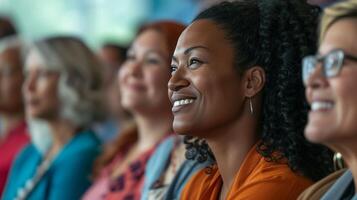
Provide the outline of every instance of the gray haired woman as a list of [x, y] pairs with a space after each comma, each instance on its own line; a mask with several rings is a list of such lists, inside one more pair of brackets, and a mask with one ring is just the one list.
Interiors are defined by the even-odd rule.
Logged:
[[94, 133], [87, 128], [102, 114], [102, 78], [96, 57], [82, 41], [75, 37], [52, 37], [35, 42], [30, 48], [25, 63], [25, 82], [23, 88], [23, 93], [25, 97], [25, 106], [26, 116], [29, 122], [32, 143], [24, 149], [13, 164], [4, 195], [2, 200], [23, 199], [78, 199], [90, 184], [89, 174], [90, 175], [93, 162], [100, 150], [100, 144]]

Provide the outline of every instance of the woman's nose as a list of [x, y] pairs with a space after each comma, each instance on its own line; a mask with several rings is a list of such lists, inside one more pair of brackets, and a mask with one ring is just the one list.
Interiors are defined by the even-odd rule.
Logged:
[[172, 75], [168, 83], [168, 86], [169, 90], [173, 91], [177, 91], [181, 89], [182, 88], [187, 87], [190, 83], [185, 76], [185, 72], [183, 68], [178, 68]]
[[34, 75], [33, 74], [29, 74], [25, 79], [24, 84], [23, 86], [25, 91], [34, 91], [36, 86], [36, 79]]
[[328, 84], [327, 77], [325, 77], [322, 66], [321, 64], [318, 64], [314, 70], [309, 74], [309, 76], [306, 81], [306, 87], [313, 88], [317, 88], [326, 86]]

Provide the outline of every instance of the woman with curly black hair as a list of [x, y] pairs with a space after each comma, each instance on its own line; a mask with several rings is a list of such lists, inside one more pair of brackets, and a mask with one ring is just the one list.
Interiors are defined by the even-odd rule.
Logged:
[[301, 1], [261, 0], [245, 0], [234, 2], [223, 2], [200, 13], [193, 22], [180, 36], [172, 61], [172, 76], [169, 82], [169, 96], [173, 104], [172, 111], [174, 115], [173, 129], [179, 134], [190, 135], [186, 138], [187, 148], [186, 156], [190, 159], [206, 160], [211, 155], [217, 162], [210, 168], [198, 172], [186, 186], [181, 197], [187, 199], [272, 199], [277, 200], [296, 199], [300, 192], [317, 180], [331, 172], [330, 152], [321, 146], [313, 145], [304, 139], [303, 133], [306, 122], [307, 106], [304, 96], [304, 89], [301, 79], [301, 58], [315, 51], [317, 17], [320, 10]]

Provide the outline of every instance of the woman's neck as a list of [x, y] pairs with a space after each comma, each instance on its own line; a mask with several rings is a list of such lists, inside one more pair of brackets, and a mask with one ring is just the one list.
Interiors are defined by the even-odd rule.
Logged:
[[231, 186], [246, 156], [250, 150], [258, 140], [258, 135], [257, 122], [250, 116], [246, 116], [248, 117], [243, 117], [231, 123], [217, 129], [211, 131], [211, 138], [205, 138], [212, 151], [215, 157], [218, 167], [223, 183], [221, 190], [221, 197], [225, 198], [228, 193]]
[[163, 138], [163, 136], [171, 132], [172, 132], [172, 118], [171, 114], [162, 114], [156, 113], [155, 117], [151, 115], [150, 116], [140, 115], [134, 115], [135, 119], [138, 129], [138, 139], [137, 148], [140, 150], [146, 150], [150, 148], [156, 144], [159, 140]]
[[76, 126], [75, 126], [71, 123], [65, 120], [59, 119], [58, 119], [50, 122], [49, 121], [49, 126], [51, 130], [52, 136], [52, 145], [48, 153], [47, 157], [52, 157], [56, 155], [63, 147], [65, 145], [73, 138], [76, 133]]
[[134, 120], [137, 126], [138, 138], [137, 142], [133, 145], [125, 155], [123, 159], [114, 167], [111, 176], [113, 177], [117, 177], [124, 172], [129, 163], [138, 158], [144, 152], [152, 148], [157, 142], [163, 138], [163, 136], [171, 132], [172, 117], [169, 115], [160, 115], [156, 112], [156, 116], [134, 114]]

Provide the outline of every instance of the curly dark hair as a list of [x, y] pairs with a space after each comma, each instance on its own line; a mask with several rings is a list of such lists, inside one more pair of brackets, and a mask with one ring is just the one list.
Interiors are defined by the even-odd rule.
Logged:
[[[263, 100], [260, 142], [257, 147], [257, 151], [269, 161], [275, 162], [285, 158], [290, 168], [315, 181], [320, 179], [332, 172], [332, 152], [323, 146], [309, 143], [304, 137], [304, 128], [307, 122], [307, 115], [308, 107], [301, 78], [301, 61], [303, 57], [316, 51], [317, 37], [316, 30], [320, 9], [301, 0], [242, 0], [233, 2], [225, 2], [215, 5], [200, 13], [194, 20], [206, 19], [211, 20], [225, 32], [226, 39], [230, 41], [235, 52], [235, 66], [239, 74], [252, 66], [259, 65], [264, 69], [266, 74], [266, 83], [263, 90]], [[187, 159], [197, 159], [201, 161], [212, 155], [207, 144], [200, 139], [186, 136], [185, 141], [187, 150], [186, 155]]]

